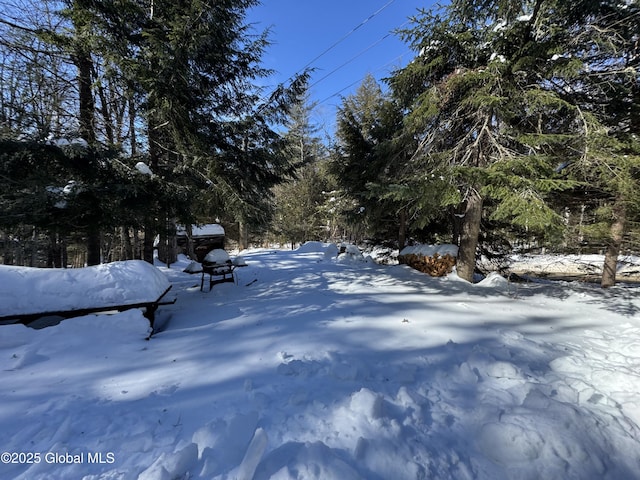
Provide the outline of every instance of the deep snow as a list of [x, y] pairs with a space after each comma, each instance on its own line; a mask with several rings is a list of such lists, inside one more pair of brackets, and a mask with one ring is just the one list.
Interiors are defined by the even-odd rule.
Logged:
[[618, 286], [608, 290], [577, 282], [513, 284], [494, 274], [474, 286], [451, 276], [432, 279], [405, 266], [379, 266], [351, 253], [336, 260], [337, 247], [308, 243], [297, 251], [257, 250], [241, 252], [248, 266], [236, 269], [237, 284], [221, 284], [205, 294], [199, 291], [200, 277], [182, 272], [187, 260], [163, 271], [179, 298], [175, 304], [159, 308], [157, 322], [161, 329], [147, 342], [148, 323], [138, 310], [108, 316], [94, 315], [66, 320], [56, 326], [36, 331], [20, 325], [0, 326], [0, 451], [17, 453], [8, 459], [40, 463], [0, 463], [0, 478], [39, 479], [386, 479], [640, 479], [640, 304], [635, 287]]
[[140, 260], [115, 262], [79, 269], [45, 269], [2, 266], [0, 272], [0, 317], [15, 313], [26, 314], [48, 312], [58, 312], [75, 309], [84, 309], [136, 304], [155, 301], [171, 286], [166, 276], [150, 264]]

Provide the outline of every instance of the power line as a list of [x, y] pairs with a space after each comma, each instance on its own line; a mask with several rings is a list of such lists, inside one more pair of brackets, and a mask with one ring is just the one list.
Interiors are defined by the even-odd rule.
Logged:
[[316, 61], [334, 48], [341, 43], [347, 38], [360, 28], [365, 24], [376, 16], [393, 3], [395, 2], [395, 0], [391, 0], [383, 6], [364, 20], [341, 38], [330, 46], [325, 50], [309, 62], [296, 73], [300, 73], [309, 67]]
[[[360, 82], [364, 79], [366, 75], [348, 85], [317, 103], [318, 105], [322, 104], [346, 90]], [[403, 58], [407, 54], [412, 52], [410, 50], [394, 58], [380, 67], [373, 71], [377, 72], [383, 69], [389, 65]]]
[[359, 57], [378, 44], [391, 35], [391, 33], [389, 33], [384, 36], [375, 42], [371, 44], [363, 50], [351, 58], [328, 73], [318, 80], [313, 83], [309, 88], [311, 88], [330, 76]]
[[[279, 88], [283, 85], [293, 80], [298, 75], [308, 69], [312, 64], [332, 50], [350, 36], [356, 31], [379, 14], [389, 6], [395, 2], [395, 0], [390, 0], [384, 5], [368, 17], [346, 34], [310, 61], [303, 67], [297, 71], [284, 82], [280, 84]], [[275, 91], [272, 94], [262, 98], [265, 100], [271, 96]], [[327, 74], [323, 79], [327, 77]]]
[[[349, 64], [380, 43], [393, 34], [390, 32], [384, 35], [384, 36], [368, 46], [363, 50], [342, 64], [335, 68], [324, 76], [318, 80], [313, 83], [310, 87], [311, 88], [327, 78], [345, 66]], [[409, 22], [407, 21], [398, 28], [401, 28]]]

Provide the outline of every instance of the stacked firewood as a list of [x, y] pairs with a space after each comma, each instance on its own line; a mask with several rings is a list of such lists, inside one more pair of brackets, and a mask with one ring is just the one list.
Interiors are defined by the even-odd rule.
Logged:
[[410, 254], [399, 255], [398, 258], [399, 263], [407, 265], [419, 271], [434, 277], [440, 277], [451, 273], [456, 263], [456, 258], [448, 254], [441, 255], [435, 252], [432, 256], [427, 256], [419, 254], [409, 253]]

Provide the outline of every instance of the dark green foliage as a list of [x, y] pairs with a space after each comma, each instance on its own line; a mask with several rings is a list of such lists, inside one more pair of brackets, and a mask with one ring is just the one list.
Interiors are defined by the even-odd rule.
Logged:
[[[391, 78], [390, 83], [396, 96], [409, 109], [405, 127], [420, 143], [413, 156], [420, 159], [409, 177], [413, 185], [423, 182], [429, 186], [412, 190], [428, 194], [422, 204], [437, 208], [480, 195], [486, 213], [491, 219], [509, 223], [516, 229], [524, 229], [548, 240], [558, 239], [563, 229], [563, 219], [550, 202], [556, 192], [576, 187], [557, 166], [571, 164], [579, 159], [583, 143], [580, 110], [554, 87], [560, 67], [554, 62], [562, 48], [556, 41], [558, 24], [553, 21], [553, 2], [491, 1], [455, 2], [437, 12], [423, 12], [416, 20], [414, 27], [401, 33], [419, 54], [414, 61]], [[564, 71], [576, 71], [575, 62], [562, 62]], [[480, 217], [472, 219], [465, 215], [463, 224], [469, 221], [480, 222]], [[442, 178], [447, 180], [451, 188], [442, 188]], [[475, 248], [475, 242], [469, 241], [468, 248]]]
[[326, 192], [332, 190], [326, 159], [326, 149], [318, 135], [319, 127], [313, 123], [312, 116], [315, 106], [309, 99], [309, 95], [305, 92], [297, 100], [291, 108], [283, 139], [283, 145], [281, 153], [295, 169], [293, 175], [285, 182], [276, 186], [273, 190], [274, 211], [270, 231], [272, 237], [279, 242], [294, 244], [312, 240], [328, 240], [327, 226], [330, 222], [326, 206]]
[[412, 139], [402, 137], [402, 113], [397, 104], [383, 94], [381, 88], [371, 76], [367, 76], [355, 94], [344, 99], [338, 114], [337, 143], [332, 160], [332, 171], [342, 191], [354, 201], [349, 203], [351, 208], [344, 213], [354, 225], [359, 225], [364, 235], [370, 238], [392, 238], [400, 235], [400, 242], [404, 244], [404, 230], [406, 222], [406, 209], [408, 202], [397, 194], [398, 190], [397, 180], [407, 160], [407, 153], [413, 143]]
[[[156, 230], [175, 220], [188, 223], [202, 218], [209, 222], [216, 217], [232, 218], [255, 224], [265, 224], [272, 210], [272, 187], [295, 174], [296, 162], [284, 153], [285, 141], [275, 128], [286, 120], [289, 108], [304, 88], [307, 76], [303, 74], [269, 94], [256, 84], [258, 79], [270, 73], [260, 65], [260, 58], [268, 45], [267, 32], [255, 33], [245, 20], [245, 13], [257, 0], [190, 1], [88, 0], [66, 0], [50, 16], [56, 21], [20, 31], [39, 39], [43, 47], [66, 59], [65, 67], [77, 76], [77, 95], [64, 101], [76, 104], [71, 126], [66, 129], [84, 138], [96, 158], [101, 158], [107, 176], [112, 175], [114, 197], [101, 196], [97, 186], [102, 184], [100, 168], [89, 169], [87, 179], [94, 174], [92, 190], [102, 199], [95, 204], [76, 202], [90, 210], [83, 222], [109, 229], [113, 224], [112, 217], [119, 218], [125, 226], [144, 226], [150, 240]], [[142, 158], [156, 175], [146, 178], [130, 169]], [[120, 150], [118, 158], [96, 152]], [[24, 138], [27, 131], [12, 131], [10, 136]], [[145, 208], [135, 208], [135, 202], [142, 202]], [[49, 131], [37, 136], [41, 141]]]
[[30, 142], [0, 141], [0, 174], [2, 194], [0, 198], [2, 225], [9, 226], [23, 224], [32, 224], [43, 230], [66, 232], [87, 230], [93, 228], [102, 229], [119, 225], [124, 221], [132, 225], [139, 224], [141, 214], [155, 189], [148, 186], [152, 180], [117, 160], [115, 152], [71, 144], [59, 147], [53, 145]]

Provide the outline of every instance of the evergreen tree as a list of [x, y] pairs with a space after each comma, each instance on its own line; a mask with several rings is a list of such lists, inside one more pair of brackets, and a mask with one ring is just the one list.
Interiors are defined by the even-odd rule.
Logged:
[[565, 67], [564, 72], [555, 79], [557, 93], [580, 108], [584, 140], [581, 157], [568, 167], [568, 171], [589, 185], [590, 194], [607, 201], [597, 212], [600, 220], [590, 231], [604, 240], [606, 245], [605, 261], [603, 268], [602, 287], [608, 287], [615, 283], [617, 260], [629, 219], [637, 216], [640, 197], [640, 98], [640, 46], [637, 38], [640, 27], [640, 4], [634, 1], [614, 2], [583, 1], [578, 3], [565, 1], [557, 3], [561, 27], [558, 34], [559, 51], [552, 61]]
[[399, 243], [404, 244], [406, 221], [406, 213], [403, 205], [390, 196], [386, 196], [386, 180], [394, 175], [404, 158], [395, 145], [393, 140], [401, 125], [402, 116], [400, 110], [383, 93], [380, 86], [372, 76], [368, 75], [354, 94], [344, 99], [337, 116], [337, 142], [332, 163], [332, 171], [342, 191], [354, 200], [348, 215], [354, 224], [360, 224], [368, 236], [388, 238], [390, 232], [398, 233]]
[[147, 115], [151, 166], [162, 161], [173, 169], [175, 175], [192, 169], [205, 177], [215, 214], [225, 210], [235, 216], [242, 225], [264, 225], [269, 220], [271, 188], [292, 173], [294, 167], [281, 152], [282, 140], [273, 127], [284, 119], [289, 106], [302, 88], [306, 74], [294, 80], [290, 87], [281, 87], [265, 99], [262, 90], [255, 86], [254, 80], [269, 73], [260, 66], [260, 58], [268, 44], [266, 32], [256, 36], [251, 33], [251, 26], [244, 23], [246, 10], [256, 4], [256, 0], [229, 0], [214, 3], [206, 1], [175, 2], [166, 0], [153, 2], [153, 12], [143, 26], [136, 75], [146, 96], [145, 110]]
[[[409, 110], [406, 127], [420, 143], [412, 155], [415, 165], [407, 182], [423, 185], [416, 193], [440, 191], [439, 205], [461, 204], [463, 212], [457, 271], [460, 277], [472, 282], [483, 211], [489, 206], [493, 207], [493, 217], [545, 235], [560, 233], [563, 219], [547, 203], [548, 195], [555, 190], [568, 187], [557, 175], [558, 160], [574, 157], [571, 146], [577, 141], [573, 132], [577, 114], [572, 106], [547, 88], [543, 80], [546, 72], [545, 62], [552, 56], [553, 45], [547, 41], [547, 33], [552, 30], [550, 11], [541, 11], [542, 1], [454, 1], [440, 12], [422, 12], [413, 28], [404, 32], [405, 37], [419, 54], [411, 64], [396, 73], [390, 81], [395, 95]], [[433, 205], [434, 195], [429, 193], [422, 204]]]
[[308, 91], [305, 87], [305, 91], [300, 97], [292, 106], [288, 115], [288, 120], [285, 126], [286, 130], [284, 137], [286, 153], [290, 158], [291, 163], [298, 167], [317, 161], [325, 156], [325, 148], [319, 135], [320, 127], [314, 124], [312, 116], [317, 104], [311, 101]]
[[[269, 73], [259, 65], [260, 57], [268, 44], [266, 33], [255, 35], [245, 21], [246, 10], [255, 4], [257, 0], [229, 0], [222, 2], [195, 0], [179, 2], [156, 0], [150, 3], [139, 0], [68, 0], [61, 2], [43, 2], [50, 9], [48, 17], [59, 21], [31, 28], [1, 23], [42, 41], [57, 54], [63, 53], [69, 60], [67, 70], [76, 74], [79, 95], [68, 99], [76, 104], [75, 129], [96, 151], [99, 144], [123, 147], [123, 128], [128, 116], [129, 159], [111, 160], [115, 169], [120, 168], [142, 183], [130, 193], [145, 199], [143, 223], [146, 235], [146, 259], [152, 261], [152, 239], [171, 221], [178, 219], [188, 224], [195, 218], [192, 212], [203, 212], [208, 208], [208, 216], [224, 216], [225, 210], [243, 222], [266, 223], [270, 210], [271, 188], [293, 173], [293, 166], [282, 152], [283, 140], [274, 128], [286, 118], [287, 110], [303, 87], [304, 74], [267, 97], [255, 83], [256, 79]], [[137, 176], [133, 167], [140, 160], [144, 161], [155, 175], [149, 178]], [[137, 135], [136, 119], [146, 120], [144, 135]], [[121, 211], [124, 218], [140, 221], [140, 215]], [[97, 205], [104, 199], [96, 197]], [[94, 225], [86, 225], [95, 232]]]
[[326, 238], [326, 229], [328, 221], [322, 207], [326, 199], [324, 193], [329, 188], [326, 167], [326, 149], [318, 135], [319, 127], [313, 123], [312, 116], [315, 104], [309, 101], [309, 94], [305, 92], [294, 105], [290, 112], [284, 136], [284, 153], [292, 164], [296, 166], [295, 176], [286, 182], [274, 188], [275, 210], [271, 229], [280, 241], [289, 242], [292, 246], [296, 243], [312, 240], [322, 240]]

